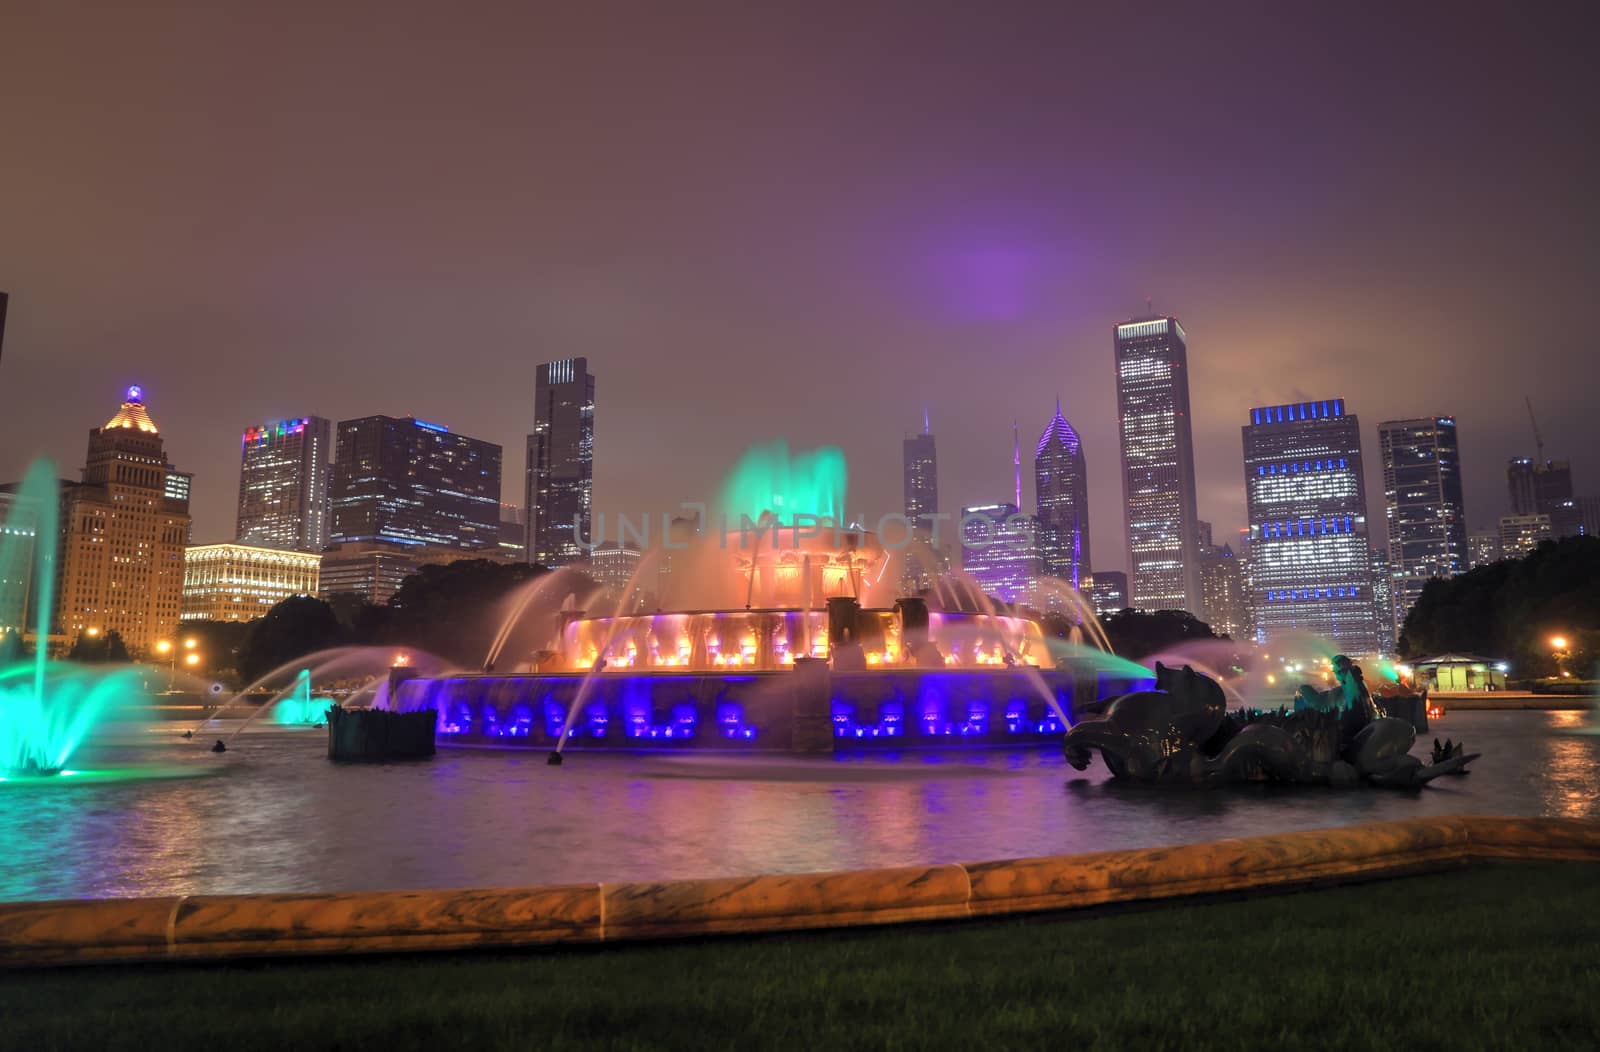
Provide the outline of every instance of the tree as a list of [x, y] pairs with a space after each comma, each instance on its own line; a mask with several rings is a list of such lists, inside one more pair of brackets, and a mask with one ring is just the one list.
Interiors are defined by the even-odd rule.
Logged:
[[1151, 612], [1125, 609], [1102, 618], [1102, 625], [1116, 654], [1134, 660], [1169, 649], [1184, 642], [1195, 640], [1214, 640], [1219, 638], [1209, 625], [1183, 610], [1159, 610]]
[[92, 634], [86, 630], [79, 633], [68, 653], [68, 660], [87, 663], [125, 663], [131, 661], [131, 657], [118, 631], [113, 629], [105, 632]]
[[253, 622], [200, 620], [183, 622], [174, 642], [179, 649], [175, 656], [181, 668], [185, 655], [192, 651], [183, 643], [192, 639], [196, 642], [192, 652], [201, 654], [206, 667], [214, 674], [237, 673], [240, 652]]
[[1407, 616], [1398, 642], [1401, 654], [1414, 658], [1447, 653], [1463, 653], [1509, 660], [1517, 673], [1524, 676], [1555, 675], [1558, 670], [1551, 639], [1559, 635], [1568, 641], [1564, 663], [1577, 676], [1587, 675], [1600, 653], [1600, 541], [1598, 537], [1572, 537], [1544, 543], [1522, 559], [1501, 561], [1451, 578], [1429, 580]]
[[[543, 567], [472, 559], [443, 564], [428, 564], [405, 580], [390, 602], [382, 629], [382, 642], [419, 647], [458, 665], [472, 667], [484, 661], [490, 644], [509, 615], [514, 594], [531, 581], [548, 572]], [[555, 625], [555, 610], [550, 603], [527, 611], [507, 646], [507, 653], [519, 653], [545, 644]]]
[[329, 604], [308, 596], [295, 596], [279, 602], [265, 616], [250, 623], [239, 649], [237, 663], [241, 679], [248, 684], [279, 667], [311, 653], [345, 644], [348, 637]]

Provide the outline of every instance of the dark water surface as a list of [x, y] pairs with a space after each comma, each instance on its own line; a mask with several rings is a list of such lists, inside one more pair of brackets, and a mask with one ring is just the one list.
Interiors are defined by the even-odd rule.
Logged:
[[1579, 712], [1477, 712], [1449, 714], [1434, 729], [1484, 753], [1467, 777], [1441, 779], [1423, 791], [1237, 788], [1202, 791], [1140, 789], [1112, 783], [1098, 760], [1083, 774], [1066, 767], [1058, 749], [872, 754], [828, 759], [670, 754], [572, 753], [562, 767], [547, 767], [544, 752], [447, 749], [429, 764], [337, 767], [326, 760], [321, 731], [250, 730], [218, 756], [206, 751], [211, 739], [179, 742], [171, 724], [92, 748], [74, 760], [76, 767], [152, 765], [193, 769], [191, 778], [0, 786], [0, 900], [187, 894], [483, 886], [708, 876], [966, 861], [1168, 844], [1426, 815], [1465, 813], [1600, 818], [1600, 736], [1569, 734], [1587, 719]]

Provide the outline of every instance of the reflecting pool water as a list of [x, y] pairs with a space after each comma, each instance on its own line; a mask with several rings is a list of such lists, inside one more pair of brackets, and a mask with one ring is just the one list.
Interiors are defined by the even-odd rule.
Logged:
[[446, 749], [432, 763], [339, 767], [328, 762], [321, 730], [250, 729], [219, 755], [208, 752], [209, 740], [179, 741], [170, 727], [88, 746], [74, 763], [87, 768], [148, 764], [210, 770], [211, 777], [135, 782], [0, 786], [0, 898], [11, 900], [146, 895], [509, 885], [581, 881], [689, 877], [964, 861], [1166, 844], [1433, 814], [1466, 813], [1600, 817], [1600, 737], [1567, 735], [1585, 719], [1582, 713], [1484, 712], [1447, 715], [1434, 730], [1484, 752], [1467, 777], [1442, 779], [1421, 791], [1234, 788], [1203, 791], [1137, 788], [1113, 784], [1098, 761], [1081, 775], [1064, 764], [1058, 748], [847, 756], [832, 759], [670, 754], [583, 754], [550, 768], [541, 752]]

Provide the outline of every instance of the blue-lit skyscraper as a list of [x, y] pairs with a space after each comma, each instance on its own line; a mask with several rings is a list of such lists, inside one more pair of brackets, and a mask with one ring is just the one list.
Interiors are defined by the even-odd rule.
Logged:
[[1114, 337], [1120, 441], [1129, 553], [1132, 564], [1130, 605], [1143, 610], [1180, 609], [1205, 617], [1200, 571], [1199, 536], [1185, 333], [1175, 317], [1140, 318], [1115, 326]]
[[1397, 633], [1403, 633], [1405, 618], [1429, 578], [1450, 576], [1467, 570], [1469, 562], [1458, 437], [1455, 420], [1449, 415], [1382, 422], [1379, 427], [1387, 513], [1390, 564], [1393, 572], [1394, 621]]
[[1058, 578], [1087, 593], [1092, 588], [1086, 463], [1079, 436], [1062, 414], [1058, 399], [1053, 417], [1040, 438], [1035, 457], [1035, 488], [1041, 570], [1044, 576]]
[[588, 558], [579, 541], [591, 541], [594, 424], [596, 379], [587, 369], [587, 358], [582, 357], [540, 364], [536, 369], [534, 427], [528, 436], [524, 506], [527, 520], [527, 561], [552, 568], [578, 563]]
[[497, 551], [500, 526], [501, 446], [448, 431], [448, 427], [408, 418], [375, 416], [338, 422], [337, 449], [332, 496], [332, 542], [377, 541], [488, 551]]
[[1355, 655], [1380, 653], [1383, 641], [1376, 618], [1358, 418], [1346, 413], [1342, 398], [1254, 408], [1242, 431], [1251, 558], [1249, 580], [1258, 642], [1273, 643], [1292, 633], [1305, 633], [1329, 639], [1341, 650]]

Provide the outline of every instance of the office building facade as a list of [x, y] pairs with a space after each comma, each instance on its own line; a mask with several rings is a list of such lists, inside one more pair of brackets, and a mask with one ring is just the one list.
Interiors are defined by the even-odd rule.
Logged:
[[579, 563], [587, 557], [579, 542], [592, 540], [593, 456], [596, 379], [588, 370], [586, 357], [539, 364], [536, 371], [534, 429], [527, 437], [527, 459], [524, 506], [527, 518], [526, 558], [532, 563], [554, 568]]
[[1499, 536], [1500, 549], [1503, 558], [1514, 559], [1528, 555], [1540, 544], [1555, 537], [1550, 517], [1543, 514], [1503, 516], [1499, 522]]
[[962, 545], [962, 569], [986, 594], [1007, 603], [1031, 602], [1040, 574], [1040, 555], [1037, 540], [1037, 523], [1033, 516], [1020, 514], [1015, 502], [963, 508], [960, 526]]
[[1092, 580], [1086, 460], [1078, 434], [1062, 414], [1058, 400], [1053, 418], [1042, 434], [1036, 449], [1034, 472], [1038, 537], [1042, 574], [1068, 583], [1074, 588], [1087, 592], [1092, 588]]
[[937, 448], [926, 413], [923, 433], [906, 437], [903, 441], [903, 511], [911, 530], [910, 540], [902, 553], [901, 589], [909, 595], [929, 588], [945, 569], [944, 561], [936, 543], [936, 517], [939, 509]]
[[316, 596], [319, 592], [320, 554], [231, 543], [219, 543], [190, 547], [185, 553], [182, 620], [249, 621], [264, 616], [276, 603], [293, 596]]
[[245, 429], [241, 441], [241, 464], [235, 538], [241, 544], [304, 552], [318, 552], [329, 543], [331, 465], [334, 451], [333, 423], [323, 418], [310, 416], [270, 422]]
[[1395, 625], [1398, 632], [1426, 582], [1433, 577], [1447, 577], [1466, 570], [1469, 560], [1457, 426], [1453, 417], [1440, 416], [1383, 422], [1378, 427], [1383, 470]]
[[1468, 536], [1469, 568], [1474, 569], [1492, 564], [1503, 558], [1499, 530], [1474, 532]]
[[1129, 554], [1132, 561], [1131, 604], [1139, 609], [1182, 609], [1204, 617], [1199, 567], [1198, 519], [1192, 439], [1186, 334], [1175, 317], [1156, 317], [1133, 320], [1113, 328], [1121, 458]]
[[498, 549], [500, 525], [501, 446], [452, 432], [448, 428], [408, 417], [373, 416], [339, 422], [331, 499], [332, 517], [331, 542], [337, 544], [370, 542], [492, 551]]
[[130, 386], [116, 414], [101, 428], [91, 431], [81, 482], [67, 484], [62, 491], [62, 543], [57, 592], [58, 628], [71, 640], [81, 633], [118, 633], [130, 653], [137, 657], [150, 653], [160, 640], [171, 638], [179, 623], [182, 603], [185, 546], [190, 525], [188, 502], [169, 495], [169, 479], [181, 474], [167, 461], [160, 431], [146, 409], [142, 388]]
[[1092, 576], [1091, 602], [1096, 614], [1102, 618], [1128, 607], [1128, 575], [1120, 571], [1096, 571]]
[[38, 523], [37, 512], [28, 506], [26, 498], [19, 504], [18, 494], [9, 489], [0, 489], [0, 653], [4, 652], [13, 637], [20, 640], [29, 628], [29, 600], [34, 586], [34, 560]]
[[406, 578], [417, 572], [423, 562], [425, 550], [413, 545], [366, 541], [334, 544], [322, 553], [319, 574], [318, 597], [326, 600], [339, 595], [355, 596], [369, 603], [383, 605], [390, 600]]
[[1382, 649], [1372, 584], [1372, 566], [1358, 417], [1345, 411], [1344, 401], [1338, 398], [1252, 408], [1251, 421], [1242, 428], [1251, 560], [1249, 607], [1253, 609], [1257, 642], [1270, 645], [1293, 633], [1326, 638], [1347, 654], [1378, 654]]
[[1248, 601], [1245, 592], [1246, 582], [1241, 560], [1230, 545], [1213, 545], [1203, 556], [1201, 570], [1203, 594], [1210, 627], [1216, 633], [1237, 641], [1243, 641], [1252, 637], [1253, 632]]

